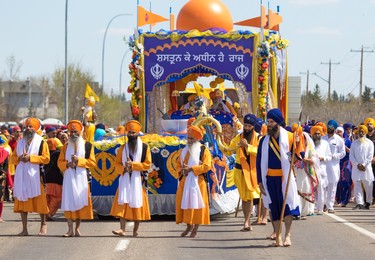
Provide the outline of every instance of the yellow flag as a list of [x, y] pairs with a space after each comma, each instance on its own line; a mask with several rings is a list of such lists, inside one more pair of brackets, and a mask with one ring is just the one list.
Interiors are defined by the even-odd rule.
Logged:
[[86, 84], [85, 97], [86, 98], [90, 98], [92, 95], [97, 103], [99, 100], [99, 98], [92, 89], [88, 83]]
[[205, 91], [204, 90], [203, 86], [199, 84], [196, 81], [192, 84], [194, 84], [194, 86], [196, 93], [199, 97], [205, 96], [207, 99], [211, 99], [210, 98], [209, 94]]

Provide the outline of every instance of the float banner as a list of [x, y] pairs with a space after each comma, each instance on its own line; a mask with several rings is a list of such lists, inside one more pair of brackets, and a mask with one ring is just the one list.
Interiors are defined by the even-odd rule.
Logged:
[[144, 72], [146, 85], [145, 87], [147, 92], [151, 92], [154, 87], [163, 85], [180, 79], [192, 73], [205, 74], [212, 74], [225, 79], [242, 83], [250, 93], [252, 87], [252, 68], [254, 49], [254, 37], [233, 40], [224, 38], [208, 37], [184, 38], [174, 42], [169, 38], [163, 39], [159, 39], [155, 37], [144, 37]]

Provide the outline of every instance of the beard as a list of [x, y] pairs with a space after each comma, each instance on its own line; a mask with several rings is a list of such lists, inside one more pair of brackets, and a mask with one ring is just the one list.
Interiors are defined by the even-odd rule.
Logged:
[[137, 140], [138, 136], [128, 136], [128, 145], [129, 151], [131, 151], [133, 153], [135, 151], [137, 143]]
[[248, 144], [251, 140], [252, 134], [253, 134], [253, 130], [243, 130], [243, 138], [245, 138], [248, 142]]
[[278, 132], [279, 128], [279, 125], [277, 124], [273, 127], [269, 128], [268, 126], [267, 131], [267, 132], [270, 136], [275, 137]]
[[69, 136], [69, 142], [73, 143], [73, 144], [77, 143], [80, 137], [79, 135], [75, 135], [73, 134]]
[[24, 138], [28, 141], [32, 140], [34, 138], [35, 134], [35, 132], [33, 131], [28, 130], [30, 129], [26, 129], [24, 132]]
[[319, 146], [321, 142], [321, 137], [313, 137], [313, 139], [315, 146]]
[[193, 155], [200, 154], [200, 147], [201, 145], [199, 141], [197, 141], [191, 144], [188, 143], [187, 145], [190, 155]]
[[336, 129], [330, 128], [328, 128], [327, 131], [327, 133], [331, 135], [334, 134], [335, 130]]
[[368, 131], [371, 132], [375, 129], [374, 128], [373, 126], [368, 126]]

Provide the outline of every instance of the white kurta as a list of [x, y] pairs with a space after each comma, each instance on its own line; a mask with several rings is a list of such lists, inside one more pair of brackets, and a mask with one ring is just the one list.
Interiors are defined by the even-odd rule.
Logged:
[[[31, 198], [41, 195], [40, 186], [40, 168], [39, 164], [28, 162], [19, 162], [18, 166], [17, 164], [14, 180], [14, 197], [21, 201], [26, 201]], [[42, 141], [42, 137], [37, 134], [35, 134], [33, 139], [29, 146], [26, 139], [22, 139], [18, 141], [16, 149], [18, 157], [26, 152], [28, 155], [38, 155], [40, 147]]]
[[333, 134], [330, 138], [327, 133], [327, 135], [323, 136], [322, 139], [328, 142], [332, 156], [332, 160], [326, 163], [327, 171], [328, 182], [331, 183], [336, 183], [339, 181], [340, 175], [340, 160], [345, 157], [346, 153], [345, 148], [345, 144], [342, 138], [336, 134]]
[[[353, 165], [352, 170], [352, 181], [365, 180], [370, 182], [374, 181], [374, 176], [372, 171], [371, 162], [374, 155], [374, 146], [372, 141], [367, 138], [363, 138], [363, 143], [358, 139], [353, 142], [351, 146], [350, 151], [349, 157], [352, 164]], [[361, 164], [365, 166], [365, 171], [360, 171], [357, 167], [358, 164]]]
[[[63, 183], [62, 200], [61, 209], [64, 211], [75, 211], [79, 210], [88, 205], [88, 187], [87, 172], [86, 168], [80, 167], [74, 168], [67, 168], [64, 173]], [[70, 143], [68, 144], [65, 157], [68, 162], [71, 162], [71, 158], [73, 154], [77, 155], [80, 158], [85, 158], [85, 141], [80, 137], [77, 147]]]
[[315, 149], [318, 154], [319, 158], [324, 158], [324, 160], [320, 162], [320, 167], [316, 167], [316, 172], [319, 178], [319, 184], [323, 187], [327, 187], [328, 183], [327, 170], [327, 165], [332, 159], [332, 155], [329, 146], [328, 142], [325, 140], [321, 139], [319, 146], [315, 146]]

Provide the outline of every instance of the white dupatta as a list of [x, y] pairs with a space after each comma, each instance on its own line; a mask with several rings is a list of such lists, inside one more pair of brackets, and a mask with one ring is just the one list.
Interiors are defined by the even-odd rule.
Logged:
[[[64, 211], [75, 211], [79, 210], [88, 205], [88, 187], [87, 172], [86, 168], [77, 166], [75, 169], [68, 167], [64, 173], [63, 183], [62, 200], [61, 209]], [[78, 145], [76, 151], [73, 143], [69, 142], [66, 150], [65, 159], [70, 163], [72, 155], [76, 154], [78, 158], [85, 158], [85, 142], [81, 136], [78, 141]]]
[[[199, 188], [198, 181], [198, 176], [195, 176], [193, 171], [190, 171], [186, 177], [183, 191], [181, 205], [181, 209], [200, 209], [205, 207], [201, 192]], [[189, 160], [187, 164], [189, 167], [199, 165], [200, 157], [199, 159], [200, 153], [200, 143], [198, 143], [199, 151], [190, 154]], [[185, 157], [189, 151], [188, 146], [185, 146], [182, 151], [180, 157], [181, 163], [183, 166]]]
[[[284, 199], [285, 197], [286, 186], [290, 169], [290, 164], [288, 156], [288, 152], [290, 151], [288, 135], [287, 131], [284, 128], [280, 127], [279, 140], [280, 151], [281, 161], [281, 166], [283, 175], [282, 190]], [[267, 134], [264, 139], [262, 146], [261, 161], [261, 166], [262, 182], [264, 187], [267, 194], [266, 196], [262, 196], [263, 201], [266, 208], [269, 208], [269, 206], [272, 202], [268, 192], [267, 183], [266, 178], [268, 170], [269, 148], [270, 136]], [[294, 176], [291, 176], [292, 179], [290, 180], [288, 194], [285, 202], [289, 205], [290, 210], [295, 209], [299, 204], [299, 198], [297, 193], [297, 189], [296, 182]]]
[[[22, 162], [20, 161], [16, 168], [14, 180], [14, 197], [21, 201], [26, 201], [31, 198], [41, 195], [40, 186], [40, 168], [39, 164], [28, 162]], [[42, 141], [42, 137], [37, 134], [35, 134], [32, 141], [28, 147], [26, 138], [19, 140], [16, 149], [17, 155], [19, 156], [25, 153], [25, 151], [30, 155], [38, 155], [40, 146]]]
[[[126, 172], [119, 177], [118, 205], [128, 204], [132, 208], [139, 208], [143, 206], [142, 193], [142, 182], [141, 175], [140, 171], [134, 171], [134, 170], [130, 173]], [[141, 162], [141, 160], [143, 145], [142, 141], [137, 137], [137, 143], [134, 154], [133, 162]], [[128, 159], [129, 154], [129, 150], [128, 143], [125, 143], [122, 155], [122, 163], [124, 166]]]

